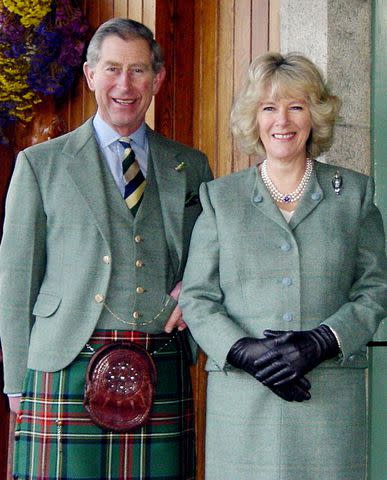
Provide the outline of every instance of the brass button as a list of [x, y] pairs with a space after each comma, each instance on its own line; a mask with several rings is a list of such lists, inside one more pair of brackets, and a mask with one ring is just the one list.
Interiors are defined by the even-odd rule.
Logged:
[[145, 292], [145, 289], [143, 287], [139, 286], [136, 288], [136, 293], [141, 294]]
[[134, 317], [132, 318], [139, 319], [141, 316], [140, 312], [136, 311], [134, 311], [132, 315]]
[[136, 260], [135, 265], [138, 268], [140, 268], [144, 266], [144, 262], [141, 260]]
[[94, 298], [96, 299], [94, 300], [98, 303], [102, 303], [103, 302], [105, 297], [104, 296], [104, 295], [97, 293], [99, 294], [96, 294]]
[[108, 264], [112, 263], [111, 262], [111, 257], [109, 255], [105, 255], [103, 258], [103, 263]]
[[135, 243], [139, 243], [144, 239], [140, 236], [142, 235], [136, 235], [134, 238]]

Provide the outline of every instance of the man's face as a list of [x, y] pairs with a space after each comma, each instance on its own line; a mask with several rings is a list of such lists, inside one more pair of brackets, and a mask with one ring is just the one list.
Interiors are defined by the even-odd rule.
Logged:
[[151, 52], [147, 43], [144, 39], [138, 38], [125, 41], [117, 36], [112, 35], [105, 38], [102, 44], [99, 61], [93, 69], [85, 62], [84, 72], [90, 90], [94, 91], [98, 107], [98, 111], [103, 119], [107, 123], [121, 135], [126, 136], [136, 131], [144, 120], [153, 96], [158, 92], [165, 77], [165, 69], [156, 74], [152, 71]]

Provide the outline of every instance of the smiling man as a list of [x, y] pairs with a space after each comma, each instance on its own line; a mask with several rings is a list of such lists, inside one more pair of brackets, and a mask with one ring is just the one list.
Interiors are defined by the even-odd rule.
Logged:
[[89, 88], [94, 92], [98, 107], [98, 113], [104, 121], [122, 136], [130, 135], [138, 129], [144, 121], [145, 116], [154, 95], [158, 93], [165, 77], [165, 67], [161, 64], [152, 64], [152, 54], [148, 42], [142, 38], [134, 38], [130, 41], [115, 35], [111, 35], [103, 40], [99, 51], [93, 50], [93, 42], [89, 49], [88, 60], [84, 65], [84, 70]]
[[[16, 433], [14, 478], [55, 480], [78, 479], [190, 479], [194, 477], [194, 447], [193, 414], [186, 327], [177, 303], [192, 227], [201, 210], [198, 194], [200, 184], [212, 178], [206, 157], [202, 153], [162, 137], [145, 125], [145, 114], [164, 81], [165, 70], [160, 48], [148, 27], [129, 19], [111, 19], [97, 30], [89, 45], [84, 71], [89, 88], [94, 92], [97, 104], [97, 114], [77, 129], [61, 137], [26, 149], [19, 154], [8, 194], [3, 240], [0, 249], [0, 333], [4, 355], [5, 391], [9, 396], [11, 409], [18, 414]], [[122, 351], [122, 344], [132, 353], [129, 359], [113, 364], [110, 356], [85, 383], [87, 369], [106, 352]], [[141, 416], [145, 405], [150, 405], [150, 414]]]

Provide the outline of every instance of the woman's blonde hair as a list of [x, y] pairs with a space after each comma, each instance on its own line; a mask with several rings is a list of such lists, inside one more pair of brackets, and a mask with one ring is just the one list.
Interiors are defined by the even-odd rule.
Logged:
[[263, 155], [265, 150], [260, 138], [257, 122], [258, 105], [265, 97], [276, 98], [290, 97], [303, 98], [306, 102], [311, 115], [312, 129], [306, 145], [307, 155], [314, 158], [330, 148], [333, 140], [333, 128], [342, 103], [338, 97], [331, 95], [320, 71], [314, 63], [303, 55], [295, 53], [283, 54], [272, 52], [257, 57], [250, 65], [246, 84], [235, 101], [231, 113], [231, 131], [245, 153]]

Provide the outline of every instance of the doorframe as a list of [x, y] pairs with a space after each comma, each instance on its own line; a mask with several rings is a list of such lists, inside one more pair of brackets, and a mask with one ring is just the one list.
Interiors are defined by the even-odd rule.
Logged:
[[375, 200], [381, 211], [385, 226], [387, 225], [387, 137], [385, 133], [387, 114], [387, 8], [387, 0], [373, 0], [372, 5], [372, 39], [371, 98], [371, 150], [376, 188]]
[[[375, 181], [375, 202], [381, 211], [386, 232], [387, 228], [387, 137], [385, 133], [387, 113], [387, 0], [372, 0], [372, 56], [371, 79], [371, 146], [372, 164]], [[369, 480], [384, 480], [387, 467], [387, 452], [385, 447], [387, 440], [387, 420], [386, 413], [387, 384], [385, 380], [387, 376], [387, 319], [385, 319], [380, 326], [369, 351], [370, 362], [369, 377], [369, 453], [368, 472]]]

